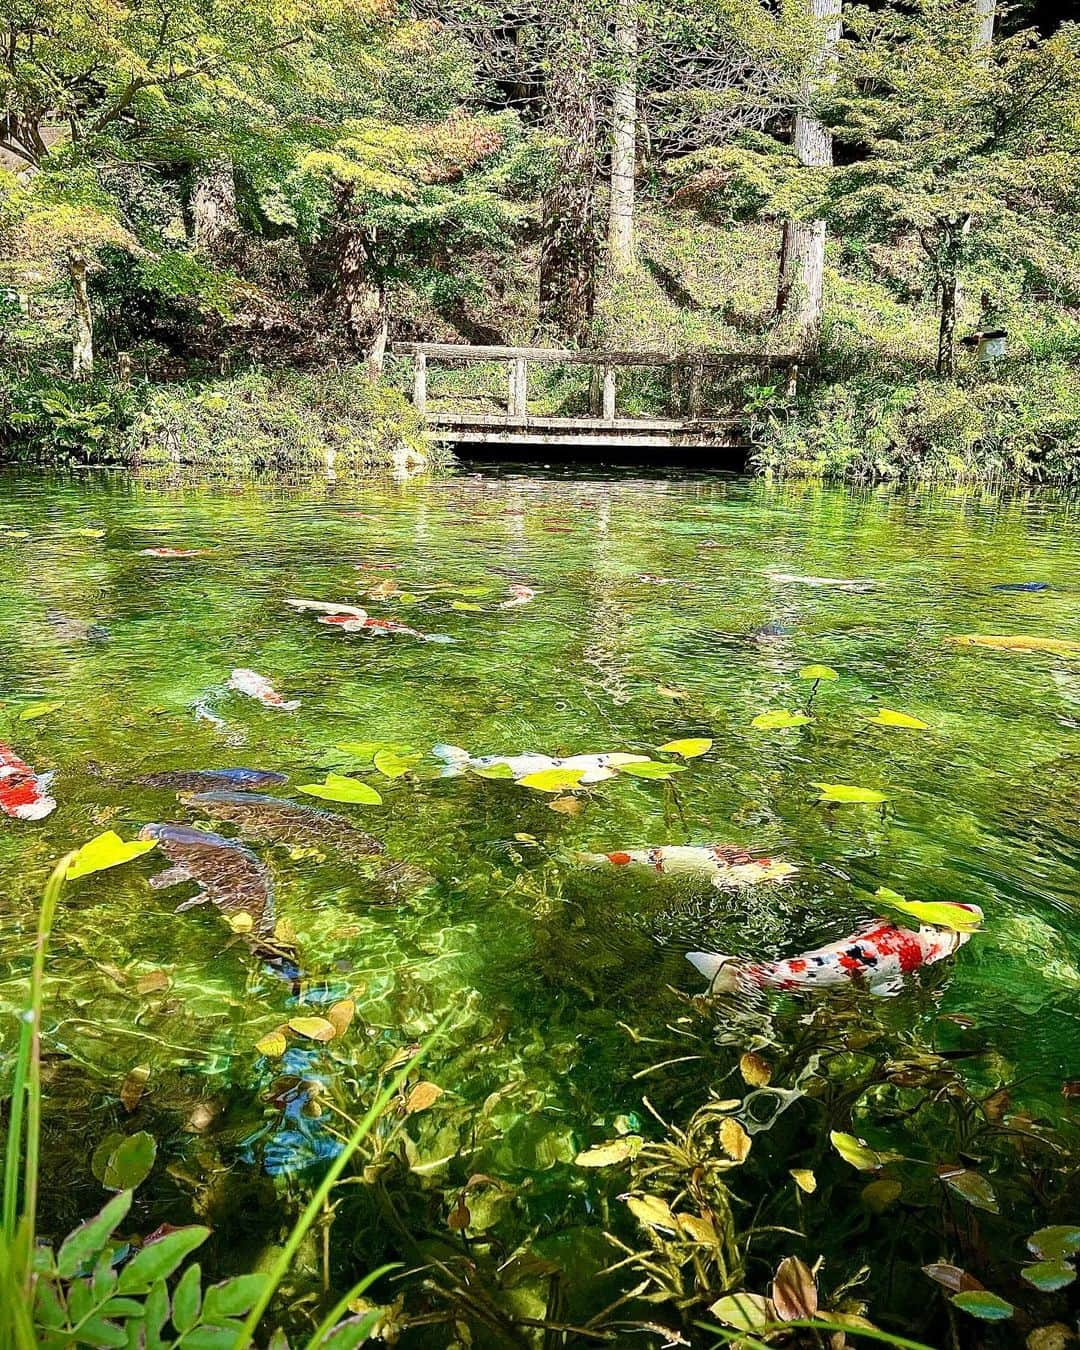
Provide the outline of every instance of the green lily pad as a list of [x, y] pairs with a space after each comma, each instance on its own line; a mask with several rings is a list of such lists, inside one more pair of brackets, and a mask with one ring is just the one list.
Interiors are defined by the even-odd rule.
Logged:
[[877, 790], [850, 785], [816, 782], [812, 785], [821, 789], [819, 801], [837, 804], [880, 804], [887, 800], [887, 795]]
[[803, 726], [811, 723], [815, 720], [811, 716], [801, 713], [794, 713], [783, 710], [770, 710], [756, 715], [751, 722], [752, 727], [759, 730], [768, 730], [785, 729]]
[[928, 724], [920, 719], [904, 713], [882, 707], [876, 717], [868, 719], [869, 724], [903, 729], [922, 730], [928, 729]]
[[356, 804], [379, 805], [383, 800], [381, 796], [374, 788], [359, 780], [346, 776], [328, 773], [324, 783], [303, 785], [297, 790], [309, 795], [336, 802]]
[[619, 772], [634, 777], [652, 780], [666, 780], [676, 773], [686, 772], [686, 765], [671, 764], [648, 760], [644, 761], [618, 765]]
[[800, 668], [799, 677], [803, 679], [818, 681], [835, 681], [839, 679], [838, 673], [833, 669], [824, 665], [813, 664]]

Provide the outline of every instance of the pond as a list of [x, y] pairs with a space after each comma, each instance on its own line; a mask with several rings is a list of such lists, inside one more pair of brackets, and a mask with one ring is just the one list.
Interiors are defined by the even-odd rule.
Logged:
[[[43, 1233], [56, 1239], [104, 1203], [103, 1173], [120, 1136], [153, 1135], [157, 1157], [128, 1221], [131, 1234], [199, 1219], [214, 1230], [199, 1259], [215, 1278], [265, 1264], [340, 1142], [414, 1044], [441, 1033], [351, 1165], [337, 1205], [304, 1246], [274, 1315], [294, 1331], [310, 1327], [366, 1269], [402, 1262], [370, 1292], [405, 1345], [662, 1344], [657, 1325], [693, 1344], [716, 1344], [707, 1308], [735, 1287], [766, 1293], [777, 1261], [790, 1254], [819, 1269], [820, 1305], [935, 1344], [1019, 1344], [1028, 1328], [1061, 1320], [1062, 1297], [1017, 1278], [1030, 1232], [1080, 1216], [1067, 1114], [1080, 1070], [1079, 657], [1080, 536], [1075, 499], [772, 486], [748, 480], [518, 469], [463, 470], [442, 480], [310, 488], [160, 486], [118, 477], [6, 477], [0, 512], [0, 643], [6, 743], [38, 772], [55, 771], [53, 813], [0, 826], [0, 991], [8, 1066], [42, 887], [56, 858], [108, 829], [132, 840], [150, 822], [243, 836], [271, 880], [273, 918], [251, 901], [174, 911], [196, 888], [147, 884], [177, 858], [166, 846], [65, 887], [46, 972]], [[847, 970], [835, 988], [783, 990], [745, 972], [850, 937], [878, 917], [917, 928], [878, 888], [915, 901], [979, 905], [985, 921], [953, 955], [885, 984]], [[464, 759], [482, 756], [626, 753], [668, 766], [525, 786]], [[153, 776], [243, 766], [287, 776], [261, 792], [346, 819], [329, 825], [251, 805], [189, 799], [207, 784]], [[649, 847], [716, 844], [794, 866], [738, 886], [753, 865], [631, 866], [620, 855]], [[948, 1281], [919, 1270], [934, 1261], [965, 1269], [1016, 1309], [1000, 1327], [965, 1313]], [[410, 632], [356, 631], [290, 599], [359, 607]], [[739, 957], [744, 974], [713, 998], [687, 952]], [[376, 790], [344, 804], [300, 792], [331, 774]], [[233, 670], [256, 671], [287, 701], [278, 707], [229, 686]], [[969, 634], [1065, 640], [1052, 650], [952, 642]], [[884, 800], [830, 804], [821, 784], [869, 788]], [[876, 1152], [844, 1158], [845, 1134]], [[386, 854], [368, 858], [361, 832], [376, 836]]]

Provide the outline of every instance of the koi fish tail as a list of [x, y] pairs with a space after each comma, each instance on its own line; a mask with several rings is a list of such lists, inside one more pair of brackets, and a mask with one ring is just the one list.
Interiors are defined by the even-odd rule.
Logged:
[[469, 753], [460, 747], [447, 744], [438, 744], [432, 747], [432, 752], [435, 757], [443, 761], [443, 767], [440, 776], [444, 777], [459, 776], [465, 772], [470, 758]]
[[710, 983], [710, 992], [731, 992], [739, 987], [740, 962], [735, 958], [718, 953], [688, 952], [687, 959]]

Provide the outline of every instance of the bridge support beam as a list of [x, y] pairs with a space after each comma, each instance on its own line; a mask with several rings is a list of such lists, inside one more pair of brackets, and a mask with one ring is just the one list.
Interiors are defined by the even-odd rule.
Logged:
[[427, 356], [423, 351], [417, 351], [414, 357], [413, 404], [417, 412], [422, 416], [426, 413], [427, 397]]
[[508, 417], [515, 421], [525, 421], [527, 414], [527, 359], [518, 357], [509, 363], [508, 386]]
[[605, 421], [613, 422], [616, 414], [616, 375], [614, 367], [606, 364], [603, 368], [602, 408], [602, 416]]

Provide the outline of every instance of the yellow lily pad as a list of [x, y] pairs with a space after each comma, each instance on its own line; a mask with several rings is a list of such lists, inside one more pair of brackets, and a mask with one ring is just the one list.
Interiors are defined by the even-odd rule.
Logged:
[[107, 831], [82, 845], [69, 865], [65, 875], [67, 880], [72, 880], [125, 863], [148, 852], [157, 847], [157, 840], [137, 840], [125, 842], [114, 831]]
[[324, 783], [302, 785], [297, 789], [303, 793], [331, 801], [344, 803], [377, 805], [382, 803], [383, 799], [379, 793], [368, 784], [347, 776], [328, 773]]
[[769, 710], [756, 715], [751, 722], [752, 727], [759, 730], [771, 730], [795, 728], [812, 723], [815, 719], [803, 713], [794, 713], [783, 710]]
[[526, 775], [516, 781], [518, 785], [540, 791], [556, 793], [574, 789], [579, 785], [585, 771], [581, 769], [551, 768]]
[[694, 758], [705, 754], [713, 745], [712, 739], [706, 738], [685, 738], [671, 741], [661, 746], [661, 751], [673, 753], [685, 758]]
[[882, 707], [876, 717], [868, 719], [870, 724], [904, 729], [921, 730], [928, 730], [928, 724], [920, 719], [907, 714]]
[[832, 784], [821, 782], [816, 782], [812, 785], [822, 790], [818, 801], [836, 804], [880, 804], [887, 800], [887, 795], [877, 790], [844, 784]]

